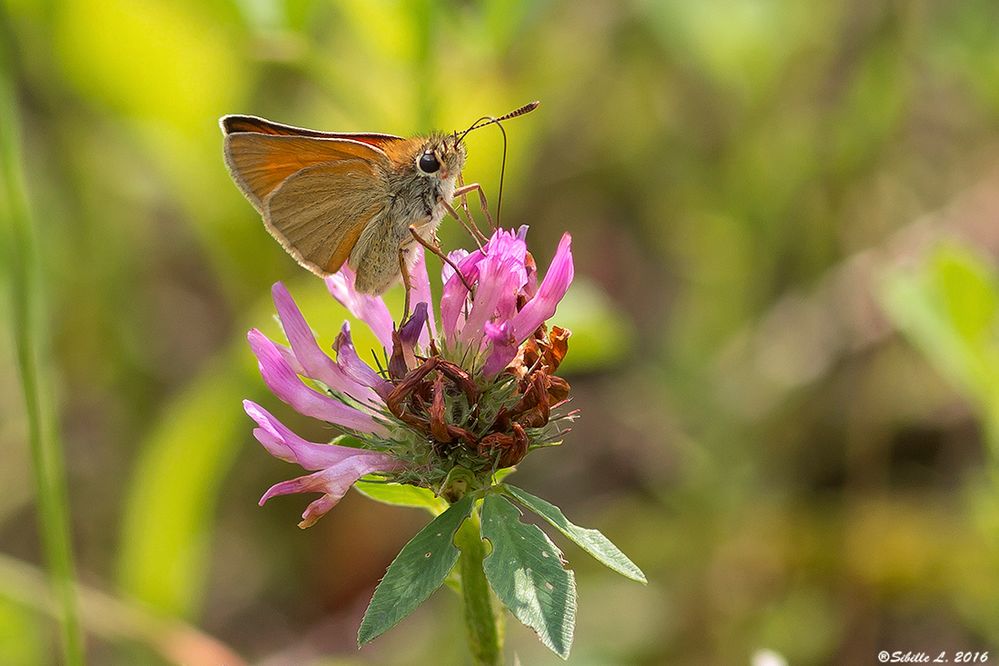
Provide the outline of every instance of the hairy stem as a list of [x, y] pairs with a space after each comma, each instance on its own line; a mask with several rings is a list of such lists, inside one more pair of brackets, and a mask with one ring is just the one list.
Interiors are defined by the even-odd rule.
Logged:
[[462, 552], [458, 564], [461, 577], [461, 588], [468, 642], [475, 664], [482, 666], [495, 666], [502, 663], [502, 633], [499, 625], [501, 618], [495, 613], [492, 601], [490, 588], [483, 570], [482, 561], [485, 555], [485, 549], [480, 534], [480, 521], [477, 507], [458, 531], [456, 537], [456, 543]]

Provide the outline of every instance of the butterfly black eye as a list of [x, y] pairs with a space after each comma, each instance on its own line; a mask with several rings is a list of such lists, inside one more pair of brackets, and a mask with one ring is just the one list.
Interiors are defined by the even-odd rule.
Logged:
[[439, 170], [440, 165], [435, 155], [431, 152], [426, 152], [421, 155], [418, 162], [418, 166], [421, 171], [425, 173], [433, 173]]

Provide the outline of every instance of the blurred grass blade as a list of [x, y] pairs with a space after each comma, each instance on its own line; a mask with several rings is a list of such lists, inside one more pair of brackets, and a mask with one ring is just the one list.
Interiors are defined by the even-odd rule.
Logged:
[[994, 457], [999, 455], [999, 347], [996, 342], [996, 331], [999, 327], [999, 277], [991, 263], [972, 249], [955, 245], [943, 245], [918, 265], [889, 271], [884, 277], [880, 294], [885, 310], [893, 322], [915, 345], [932, 365], [960, 391], [981, 414]]
[[[224, 664], [228, 666], [241, 666], [245, 663], [237, 653], [224, 643], [192, 626], [176, 620], [159, 618], [144, 608], [127, 602], [85, 585], [78, 585], [77, 590], [86, 628], [95, 635], [110, 640], [131, 640], [148, 645], [170, 663], [183, 664]], [[0, 597], [16, 602], [17, 606], [27, 608], [51, 615], [59, 615], [59, 610], [41, 573], [32, 565], [0, 554]]]
[[120, 560], [120, 584], [124, 592], [161, 612], [188, 618], [196, 614], [202, 597], [213, 530], [214, 512], [224, 477], [239, 450], [240, 436], [244, 431], [244, 415], [236, 408], [249, 381], [239, 370], [241, 366], [235, 356], [230, 355], [213, 364], [164, 410], [164, 416], [153, 427], [138, 459], [128, 493], [122, 532]]
[[[255, 362], [242, 334], [162, 408], [161, 415], [145, 434], [125, 498], [118, 559], [120, 590], [162, 613], [188, 618], [196, 616], [204, 595], [215, 523], [215, 509], [224, 486], [224, 480], [240, 451], [255, 451], [247, 417], [239, 407], [243, 398], [265, 399]], [[338, 331], [346, 312], [333, 302], [321, 281], [303, 279], [299, 286], [292, 287], [317, 330]], [[274, 339], [280, 339], [280, 330], [272, 315], [272, 306], [268, 295], [249, 311], [248, 322], [255, 322]], [[376, 340], [367, 328], [352, 319], [355, 343], [359, 349], [370, 349]], [[328, 349], [333, 338], [321, 340]]]
[[37, 496], [39, 529], [54, 588], [60, 603], [63, 659], [65, 664], [83, 664], [83, 654], [75, 598], [75, 577], [68, 522], [69, 513], [62, 457], [53, 405], [48, 402], [49, 391], [45, 364], [47, 357], [47, 332], [44, 325], [44, 310], [37, 279], [36, 257], [29, 209], [20, 171], [21, 162], [16, 105], [6, 53], [0, 48], [0, 177], [3, 196], [1, 209], [5, 222], [8, 276], [11, 292], [11, 320], [24, 399]]

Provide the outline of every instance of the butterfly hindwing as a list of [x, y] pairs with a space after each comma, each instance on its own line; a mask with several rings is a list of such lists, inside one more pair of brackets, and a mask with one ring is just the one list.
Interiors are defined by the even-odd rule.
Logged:
[[322, 277], [335, 273], [347, 259], [365, 228], [376, 221], [385, 209], [385, 181], [369, 162], [358, 158], [317, 164], [297, 171], [281, 183], [264, 201], [264, 221], [269, 231], [302, 266]]

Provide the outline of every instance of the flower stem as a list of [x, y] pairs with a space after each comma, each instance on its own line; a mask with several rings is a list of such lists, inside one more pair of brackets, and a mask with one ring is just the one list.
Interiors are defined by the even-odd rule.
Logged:
[[39, 530], [49, 569], [50, 580], [58, 600], [61, 613], [63, 663], [72, 666], [83, 663], [83, 649], [76, 604], [75, 578], [70, 536], [63, 461], [52, 404], [48, 401], [45, 342], [40, 312], [32, 224], [20, 172], [21, 159], [16, 102], [6, 49], [0, 49], [0, 202], [5, 203], [2, 217], [6, 218], [7, 242], [0, 242], [0, 249], [5, 245], [11, 291], [12, 329], [25, 405], [29, 439], [37, 495]]
[[493, 607], [490, 588], [482, 566], [485, 550], [480, 534], [480, 522], [477, 508], [475, 508], [456, 534], [456, 543], [461, 551], [459, 563], [464, 614], [468, 642], [475, 664], [482, 666], [494, 666], [502, 663], [502, 633], [499, 625], [501, 618], [496, 615]]

